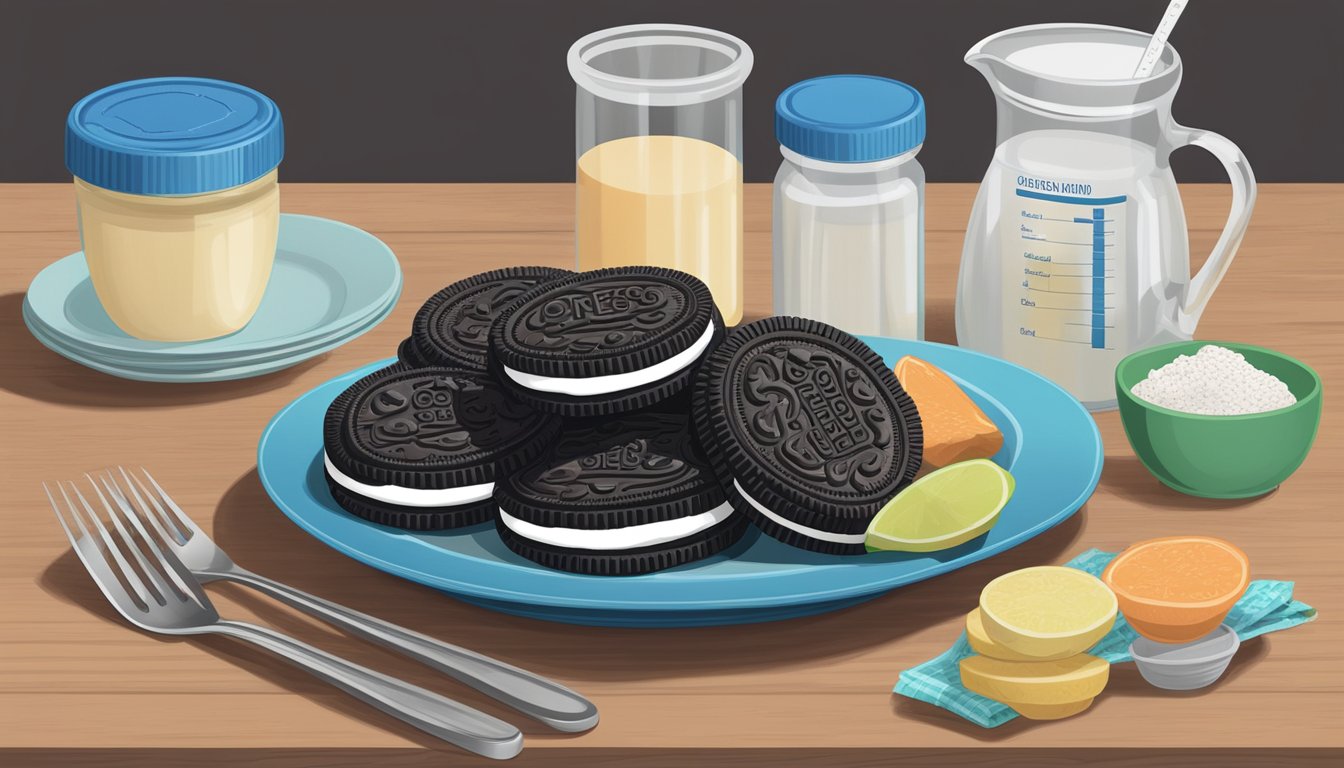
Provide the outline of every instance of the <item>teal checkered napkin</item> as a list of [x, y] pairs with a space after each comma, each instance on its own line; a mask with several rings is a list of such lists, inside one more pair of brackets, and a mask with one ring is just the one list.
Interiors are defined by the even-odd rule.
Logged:
[[[982, 727], [992, 728], [1016, 718], [1017, 714], [1007, 706], [969, 691], [961, 683], [958, 661], [974, 654], [963, 631], [954, 645], [941, 655], [901, 673], [894, 689], [896, 693], [944, 708]], [[1314, 608], [1293, 598], [1294, 582], [1255, 580], [1224, 621], [1244, 641], [1260, 635], [1285, 629], [1310, 621], [1317, 615]], [[1122, 617], [1118, 615], [1114, 628], [1088, 652], [1113, 664], [1133, 661], [1128, 651], [1130, 644], [1138, 636]], [[1099, 576], [1116, 554], [1093, 549], [1076, 557], [1065, 565]]]

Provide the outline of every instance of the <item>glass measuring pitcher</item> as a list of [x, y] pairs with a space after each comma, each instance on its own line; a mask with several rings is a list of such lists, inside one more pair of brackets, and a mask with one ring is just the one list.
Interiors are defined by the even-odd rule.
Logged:
[[[1202, 312], [1230, 264], [1251, 216], [1257, 188], [1251, 168], [1237, 146], [1216, 133], [1183, 127], [1172, 120], [1171, 105], [1183, 72], [1177, 51], [1167, 46], [1151, 77], [1130, 78], [1150, 38], [1147, 33], [1100, 25], [1050, 24], [1013, 28], [980, 41], [965, 58], [986, 77], [997, 99], [997, 147], [974, 204], [963, 249], [956, 307], [958, 344], [1019, 363], [1059, 383], [1091, 410], [1115, 408], [1113, 375], [1116, 364], [1129, 353], [1148, 346], [1191, 338]], [[1205, 148], [1222, 162], [1231, 180], [1232, 208], [1223, 231], [1202, 269], [1191, 279], [1186, 223], [1168, 158], [1173, 150], [1190, 145]]]
[[583, 270], [614, 266], [649, 265], [674, 268], [697, 276], [707, 284], [727, 324], [738, 324], [743, 313], [742, 218], [742, 87], [752, 67], [752, 51], [741, 39], [714, 30], [675, 24], [642, 24], [602, 30], [581, 38], [569, 49], [568, 66], [576, 85], [577, 268]]

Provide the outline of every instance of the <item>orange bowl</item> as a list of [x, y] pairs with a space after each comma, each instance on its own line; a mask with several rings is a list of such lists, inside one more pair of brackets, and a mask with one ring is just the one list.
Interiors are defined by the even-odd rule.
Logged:
[[1249, 558], [1238, 548], [1222, 539], [1198, 536], [1182, 536], [1153, 539], [1133, 544], [1113, 560], [1103, 573], [1102, 579], [1116, 595], [1120, 612], [1138, 634], [1156, 642], [1174, 644], [1194, 641], [1215, 630], [1245, 592], [1250, 582]]

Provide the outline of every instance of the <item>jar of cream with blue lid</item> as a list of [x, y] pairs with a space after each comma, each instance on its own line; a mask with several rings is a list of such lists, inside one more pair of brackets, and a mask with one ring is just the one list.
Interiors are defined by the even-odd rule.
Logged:
[[171, 77], [131, 81], [104, 88], [78, 101], [67, 116], [64, 160], [74, 178], [82, 244], [95, 292], [110, 318], [129, 335], [148, 340], [189, 341], [218, 337], [237, 331], [249, 322], [261, 302], [274, 259], [279, 219], [277, 168], [283, 156], [283, 127], [280, 112], [271, 98], [245, 86], [204, 78]]

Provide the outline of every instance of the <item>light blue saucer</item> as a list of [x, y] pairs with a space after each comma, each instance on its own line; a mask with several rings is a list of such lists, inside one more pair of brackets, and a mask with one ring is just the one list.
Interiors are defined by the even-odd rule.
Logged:
[[396, 304], [395, 299], [376, 312], [365, 322], [299, 348], [290, 348], [286, 352], [236, 358], [182, 362], [169, 358], [148, 363], [139, 363], [137, 367], [125, 367], [116, 361], [111, 361], [65, 347], [61, 341], [47, 336], [26, 317], [31, 334], [45, 346], [72, 361], [97, 371], [122, 378], [140, 381], [164, 383], [200, 383], [257, 377], [288, 368], [341, 346], [371, 330], [384, 320]]
[[[256, 375], [293, 364], [338, 345], [371, 328], [391, 311], [402, 288], [401, 270], [393, 252], [373, 235], [345, 223], [309, 216], [282, 213], [274, 268], [260, 307], [248, 326], [229, 336], [194, 342], [159, 342], [136, 339], [119, 330], [103, 310], [94, 292], [82, 251], [53, 262], [32, 281], [24, 302], [24, 320], [41, 343], [76, 361], [129, 379], [202, 381]], [[177, 372], [189, 378], [173, 378]]]
[[914, 354], [951, 373], [1005, 434], [1005, 445], [994, 459], [1015, 474], [1017, 491], [987, 535], [953, 549], [933, 554], [877, 553], [861, 556], [827, 556], [789, 547], [754, 531], [728, 552], [678, 568], [638, 577], [581, 576], [543, 568], [506, 550], [490, 524], [458, 532], [434, 534], [414, 533], [376, 525], [344, 512], [329, 496], [322, 469], [322, 420], [329, 403], [358, 378], [393, 361], [383, 360], [336, 378], [303, 395], [280, 411], [265, 429], [257, 451], [261, 482], [279, 509], [308, 533], [344, 554], [386, 572], [440, 589], [462, 600], [512, 614], [577, 624], [655, 627], [715, 625], [776, 620], [808, 615], [849, 606], [896, 588], [958, 569], [1023, 543], [1068, 518], [1089, 498], [1099, 480], [1104, 455], [1096, 423], [1078, 401], [1054, 384], [1018, 366], [971, 351], [933, 343], [866, 338], [890, 365], [905, 354]]
[[40, 322], [31, 316], [27, 307], [23, 308], [23, 317], [31, 333], [49, 347], [68, 357], [76, 358], [82, 363], [95, 363], [116, 368], [131, 366], [133, 370], [173, 373], [202, 373], [217, 370], [224, 364], [231, 366], [259, 365], [293, 357], [297, 355], [309, 355], [319, 348], [323, 350], [345, 343], [377, 326], [396, 305], [395, 297], [376, 309], [366, 319], [296, 345], [272, 348], [256, 352], [230, 354], [226, 357], [177, 356], [161, 355], [130, 360], [124, 355], [107, 354], [94, 350], [70, 346], [66, 340], [51, 335]]

